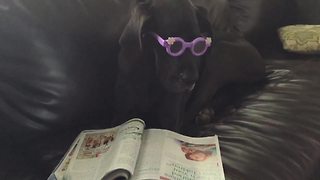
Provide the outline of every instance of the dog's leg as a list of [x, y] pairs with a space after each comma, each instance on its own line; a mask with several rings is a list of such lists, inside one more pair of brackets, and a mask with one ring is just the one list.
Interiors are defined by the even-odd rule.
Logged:
[[262, 59], [260, 55], [254, 47], [249, 43], [243, 39], [239, 38], [232, 41], [223, 41], [216, 43], [213, 49], [207, 57], [205, 64], [200, 76], [193, 94], [188, 103], [184, 117], [186, 120], [187, 125], [183, 128], [187, 131], [189, 127], [194, 127], [195, 124], [194, 119], [195, 117], [201, 110], [213, 97], [220, 88], [228, 84], [233, 83], [248, 83], [263, 79], [265, 72], [265, 67]]
[[185, 111], [183, 114], [184, 123], [182, 128], [184, 128], [182, 130], [192, 136], [192, 132], [196, 131], [195, 127], [196, 127], [195, 117], [199, 114], [201, 110], [208, 102], [222, 85], [221, 83], [223, 83], [218, 79], [220, 78], [211, 78], [214, 74], [219, 75], [214, 72], [211, 72], [208, 68], [204, 68], [203, 72], [201, 74], [200, 78], [197, 83], [195, 90], [194, 88], [194, 93], [188, 101]]
[[186, 100], [189, 95], [188, 93], [177, 93], [179, 94], [173, 93], [166, 93], [158, 107], [157, 114], [158, 120], [160, 124], [161, 128], [163, 128], [177, 132], [181, 132], [181, 127], [183, 123], [182, 120], [182, 114], [184, 110], [186, 102]]
[[143, 112], [147, 111], [149, 105], [149, 101], [148, 97], [149, 97], [147, 90], [147, 84], [143, 81], [139, 81], [134, 78], [140, 78], [138, 77], [130, 76], [130, 77], [120, 74], [118, 74], [118, 79], [116, 83], [115, 92], [115, 112], [114, 116], [113, 125], [117, 125], [126, 121], [131, 118], [143, 118]]

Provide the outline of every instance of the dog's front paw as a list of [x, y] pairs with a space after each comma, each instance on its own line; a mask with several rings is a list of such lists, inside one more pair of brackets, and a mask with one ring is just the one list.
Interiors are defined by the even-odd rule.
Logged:
[[201, 110], [198, 114], [195, 119], [196, 124], [199, 125], [204, 125], [208, 124], [213, 120], [215, 115], [215, 111], [211, 108], [206, 108], [202, 110]]

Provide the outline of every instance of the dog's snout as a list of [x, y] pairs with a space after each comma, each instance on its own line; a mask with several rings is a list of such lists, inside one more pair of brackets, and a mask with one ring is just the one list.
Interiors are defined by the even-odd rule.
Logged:
[[185, 72], [181, 72], [183, 73], [179, 73], [179, 81], [183, 89], [184, 89], [188, 91], [192, 91], [194, 89], [196, 82], [198, 78], [197, 78], [198, 76], [191, 75]]
[[179, 79], [187, 84], [191, 84], [195, 83], [198, 79], [198, 75], [195, 73], [191, 73], [187, 71], [185, 71], [180, 73], [179, 74]]
[[186, 81], [188, 78], [188, 77], [187, 73], [183, 72], [182, 71], [179, 75], [179, 79], [184, 80], [182, 81]]
[[179, 80], [185, 84], [187, 86], [193, 86], [193, 84], [195, 84], [198, 79], [196, 75], [192, 75], [187, 73], [188, 72], [183, 72], [179, 74]]

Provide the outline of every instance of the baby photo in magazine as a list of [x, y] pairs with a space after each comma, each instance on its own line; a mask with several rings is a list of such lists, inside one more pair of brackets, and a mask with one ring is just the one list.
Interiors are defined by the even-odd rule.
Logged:
[[223, 168], [222, 165], [220, 152], [218, 150], [218, 143], [217, 139], [215, 144], [213, 140], [206, 141], [205, 138], [202, 142], [198, 140], [194, 142], [192, 138], [186, 139], [180, 137], [178, 138], [172, 137], [170, 133], [169, 133], [166, 139], [165, 144], [166, 149], [164, 149], [163, 155], [163, 159], [161, 164], [161, 168], [160, 179], [163, 180], [199, 180], [197, 179], [206, 180], [224, 180]]
[[193, 161], [206, 161], [207, 159], [211, 157], [216, 156], [217, 152], [216, 151], [216, 145], [214, 144], [193, 144], [185, 142], [178, 140], [176, 140], [177, 142], [180, 146], [181, 151], [184, 153], [186, 159]]

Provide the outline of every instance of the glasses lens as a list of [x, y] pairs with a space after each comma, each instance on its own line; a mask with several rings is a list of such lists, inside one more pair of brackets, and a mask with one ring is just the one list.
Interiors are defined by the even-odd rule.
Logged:
[[206, 48], [206, 43], [204, 39], [202, 40], [200, 40], [194, 43], [193, 49], [194, 53], [199, 54], [201, 54], [205, 52], [207, 47]]
[[170, 49], [171, 53], [176, 54], [180, 52], [183, 48], [183, 42], [176, 40], [171, 46], [170, 44]]

